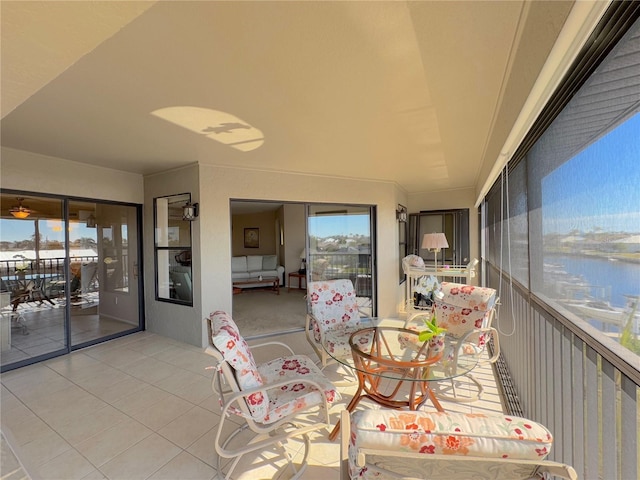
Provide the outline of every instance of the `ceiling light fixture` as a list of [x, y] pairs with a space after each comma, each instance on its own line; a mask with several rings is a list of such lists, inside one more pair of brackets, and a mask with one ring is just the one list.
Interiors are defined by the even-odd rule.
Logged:
[[18, 196], [18, 205], [14, 206], [9, 209], [9, 213], [14, 217], [18, 219], [25, 219], [32, 213], [28, 206], [23, 206], [21, 202], [25, 199]]

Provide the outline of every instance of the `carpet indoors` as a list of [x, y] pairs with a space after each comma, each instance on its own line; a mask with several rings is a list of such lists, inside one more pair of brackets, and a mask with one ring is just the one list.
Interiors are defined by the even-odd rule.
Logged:
[[286, 287], [280, 287], [280, 294], [276, 295], [274, 291], [260, 288], [244, 289], [242, 293], [233, 295], [233, 309], [232, 316], [245, 338], [256, 337], [304, 329], [305, 324], [306, 306], [306, 290], [291, 289], [288, 293]]

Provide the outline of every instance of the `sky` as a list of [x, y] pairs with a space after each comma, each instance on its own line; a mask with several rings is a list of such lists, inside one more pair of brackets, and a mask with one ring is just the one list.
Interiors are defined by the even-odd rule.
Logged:
[[544, 179], [542, 184], [543, 208], [543, 233], [567, 233], [574, 229], [587, 232], [600, 228], [604, 231], [615, 232], [640, 233], [640, 113], [636, 113], [633, 117], [594, 143], [558, 168]]
[[309, 218], [309, 235], [323, 238], [338, 235], [347, 235], [351, 234], [360, 235], [370, 235], [370, 226], [369, 215], [361, 214], [363, 215], [353, 215], [317, 216]]
[[[21, 240], [30, 239], [34, 234], [35, 230], [34, 221], [22, 220], [0, 219], [0, 241], [7, 241], [11, 242]], [[57, 241], [64, 243], [64, 233], [61, 221], [47, 220], [40, 221], [39, 229], [42, 240]], [[83, 237], [96, 238], [96, 228], [87, 228], [85, 223], [76, 222], [72, 222], [70, 232], [70, 242]]]

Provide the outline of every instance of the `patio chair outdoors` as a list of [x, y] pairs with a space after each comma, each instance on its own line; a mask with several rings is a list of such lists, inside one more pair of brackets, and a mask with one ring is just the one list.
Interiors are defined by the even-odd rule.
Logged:
[[[286, 345], [280, 342], [270, 342], [253, 346], [253, 350], [267, 346], [284, 348], [289, 355], [271, 360], [262, 364], [256, 364], [250, 348], [239, 332], [236, 324], [226, 312], [216, 311], [207, 318], [209, 346], [204, 350], [218, 361], [212, 384], [213, 389], [220, 397], [222, 412], [215, 439], [215, 448], [218, 455], [218, 471], [222, 474], [221, 458], [234, 458], [224, 479], [228, 479], [244, 454], [263, 450], [276, 446], [286, 456], [294, 474], [293, 478], [300, 478], [305, 469], [310, 445], [308, 433], [330, 426], [329, 405], [339, 398], [339, 394], [309, 357], [297, 355]], [[305, 451], [299, 466], [294, 465], [285, 448], [286, 440], [299, 437], [304, 441]], [[244, 424], [238, 427], [237, 421], [227, 421], [231, 414], [238, 416]], [[254, 437], [249, 439], [238, 435], [250, 431]], [[223, 438], [230, 425], [237, 427]]]
[[350, 414], [345, 410], [341, 412], [341, 480], [393, 479], [474, 480], [509, 480], [545, 478], [549, 475], [574, 480], [578, 478], [574, 469], [569, 465], [545, 460], [551, 450], [553, 439], [551, 433], [542, 425], [524, 418], [498, 414], [473, 414], [380, 409], [359, 411]]
[[305, 330], [308, 341], [320, 359], [323, 368], [330, 364], [333, 357], [326, 352], [330, 351], [334, 357], [343, 358], [351, 358], [351, 349], [348, 342], [351, 334], [362, 327], [363, 319], [360, 315], [356, 294], [353, 284], [348, 278], [314, 282], [309, 282], [307, 295], [308, 307]]
[[[476, 393], [459, 394], [460, 379], [455, 374], [459, 362], [466, 356], [470, 355], [479, 359], [479, 363], [492, 363], [497, 361], [500, 352], [498, 332], [491, 326], [498, 301], [495, 289], [447, 282], [441, 282], [440, 291], [434, 294], [432, 312], [426, 315], [429, 319], [434, 314], [437, 326], [446, 329], [445, 351], [442, 362], [450, 383], [447, 388], [441, 381], [434, 387], [437, 397], [458, 402], [471, 402], [479, 399], [483, 391], [483, 385], [470, 374], [460, 377], [467, 378], [475, 385]], [[421, 329], [425, 315], [411, 318], [406, 325], [407, 328]], [[485, 358], [486, 344], [493, 339], [493, 350], [489, 359]]]

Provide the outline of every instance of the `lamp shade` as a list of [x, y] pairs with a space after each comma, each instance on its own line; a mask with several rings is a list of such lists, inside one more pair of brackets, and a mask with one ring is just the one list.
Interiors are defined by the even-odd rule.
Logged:
[[299, 258], [302, 259], [306, 259], [306, 248], [303, 248], [300, 254]]
[[423, 236], [421, 247], [423, 249], [438, 250], [449, 247], [446, 237], [444, 233], [428, 233]]

